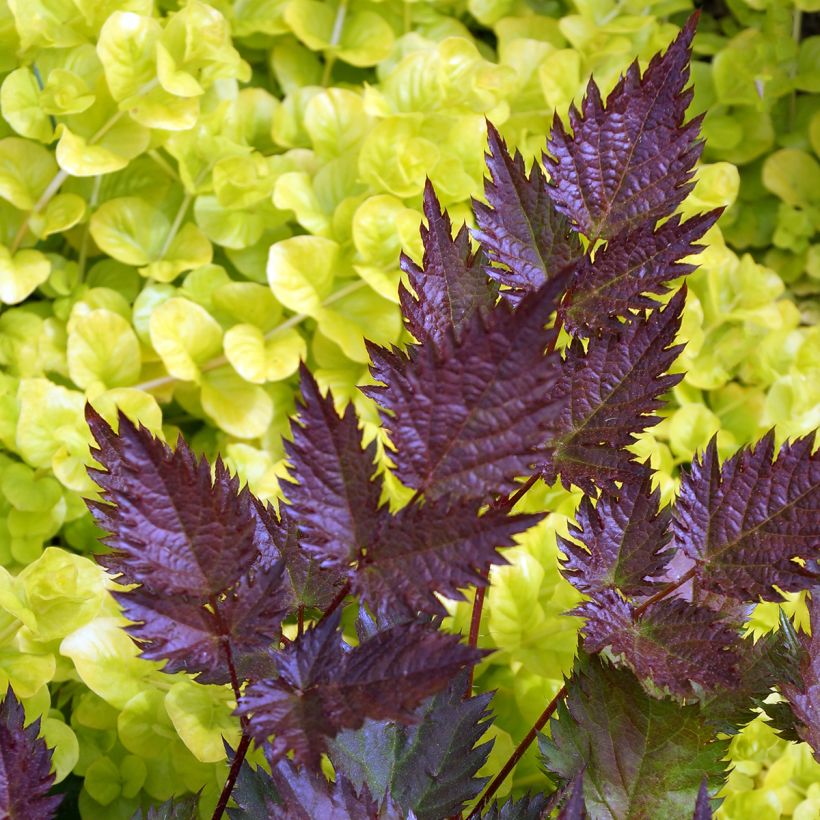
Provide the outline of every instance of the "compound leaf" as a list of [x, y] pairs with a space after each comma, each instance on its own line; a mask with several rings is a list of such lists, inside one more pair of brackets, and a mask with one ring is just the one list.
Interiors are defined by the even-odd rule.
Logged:
[[569, 298], [564, 301], [558, 313], [567, 329], [580, 335], [589, 335], [597, 331], [620, 329], [619, 317], [626, 317], [634, 310], [657, 307], [657, 302], [645, 294], [663, 294], [672, 280], [692, 272], [696, 266], [681, 260], [700, 251], [702, 246], [695, 244], [715, 222], [722, 211], [718, 210], [694, 217], [682, 224], [676, 214], [654, 231], [651, 221], [614, 237], [592, 257], [587, 254], [574, 268]]
[[663, 56], [655, 55], [642, 77], [636, 60], [603, 103], [598, 86], [590, 79], [580, 113], [573, 105], [570, 109], [569, 122], [573, 133], [571, 137], [556, 114], [548, 143], [551, 155], [543, 157], [552, 179], [551, 195], [557, 209], [568, 217], [579, 231], [592, 240], [611, 237], [645, 222], [656, 221], [671, 214], [692, 189], [693, 168], [702, 150], [702, 143], [697, 141], [701, 116], [683, 125], [684, 114], [693, 96], [692, 88], [684, 90], [689, 78], [689, 60], [697, 19], [695, 13]]
[[272, 766], [271, 777], [275, 790], [281, 798], [282, 804], [271, 804], [267, 809], [267, 820], [315, 820], [319, 818], [330, 820], [349, 820], [353, 818], [364, 820], [378, 820], [389, 816], [385, 813], [380, 812], [377, 804], [370, 796], [366, 788], [358, 795], [352, 785], [344, 776], [337, 776], [335, 782], [329, 783], [322, 773], [296, 766], [289, 759], [281, 759]]
[[612, 488], [615, 481], [633, 481], [644, 477], [646, 470], [632, 460], [633, 456], [623, 448], [635, 441], [634, 434], [657, 423], [660, 419], [650, 414], [664, 404], [660, 397], [683, 378], [681, 374], [670, 374], [666, 372], [682, 350], [682, 346], [673, 344], [678, 329], [685, 300], [685, 290], [681, 289], [661, 311], [654, 311], [647, 317], [635, 317], [616, 334], [590, 339], [586, 351], [579, 339], [573, 340], [568, 350], [558, 391], [565, 399], [555, 437], [549, 441], [550, 455], [543, 469], [547, 481], [553, 481], [559, 474], [564, 485], [575, 484], [592, 494], [595, 485]]
[[303, 402], [297, 421], [292, 427], [293, 441], [285, 444], [297, 483], [290, 483], [284, 488], [299, 526], [301, 547], [320, 562], [323, 567], [345, 567], [358, 557], [360, 550], [370, 545], [379, 521], [380, 484], [372, 480], [375, 472], [375, 442], [364, 448], [356, 414], [352, 405], [347, 406], [341, 419], [336, 412], [331, 394], [323, 397], [315, 380], [306, 367], [301, 365], [301, 387]]
[[694, 606], [680, 599], [666, 599], [654, 604], [642, 617], [635, 619], [633, 607], [613, 590], [598, 592], [592, 601], [581, 604], [572, 613], [587, 618], [583, 627], [585, 651], [597, 654], [605, 649], [618, 660], [618, 664], [627, 666], [653, 693], [666, 692], [681, 698], [693, 697], [701, 690], [709, 690], [721, 686], [731, 689], [738, 679], [737, 665], [738, 661], [737, 650], [740, 640], [738, 632], [721, 622], [719, 615], [712, 610]]
[[328, 739], [344, 728], [357, 729], [367, 719], [413, 720], [413, 710], [423, 699], [443, 687], [458, 671], [477, 662], [483, 653], [460, 643], [458, 639], [419, 622], [405, 623], [389, 627], [351, 649], [340, 637], [338, 611], [277, 653], [276, 662], [278, 677], [249, 685], [240, 701], [239, 713], [250, 714], [250, 731], [259, 743], [275, 735], [271, 748], [271, 761], [279, 760], [292, 748], [295, 760], [317, 768]]
[[98, 556], [101, 564], [121, 575], [120, 582], [142, 584], [154, 593], [169, 596], [181, 595], [204, 604], [233, 586], [252, 564], [258, 554], [249, 490], [239, 491], [239, 478], [231, 476], [220, 459], [216, 462], [212, 481], [210, 465], [205, 458], [197, 459], [181, 438], [174, 452], [142, 426], [136, 427], [123, 413], [119, 414], [119, 434], [115, 434], [109, 424], [88, 404], [85, 416], [99, 447], [91, 452], [104, 469], [90, 468], [88, 472], [102, 489], [106, 503], [88, 503], [98, 525], [111, 534], [103, 541], [114, 549], [112, 554]]
[[741, 600], [780, 600], [773, 584], [785, 591], [797, 591], [815, 584], [818, 576], [795, 560], [812, 561], [820, 557], [820, 454], [812, 452], [814, 435], [809, 435], [783, 444], [775, 460], [773, 431], [752, 447], [744, 447], [721, 466], [718, 459], [716, 438], [712, 439], [702, 456], [693, 460], [690, 471], [684, 474], [672, 524], [673, 546], [695, 561], [696, 581], [701, 588]]
[[489, 151], [486, 157], [490, 178], [485, 180], [485, 194], [488, 205], [474, 200], [473, 205], [478, 229], [474, 233], [493, 263], [487, 270], [492, 278], [509, 287], [515, 295], [537, 290], [549, 280], [565, 286], [568, 281], [571, 263], [583, 254], [582, 247], [567, 218], [555, 209], [544, 173], [536, 161], [527, 177], [523, 158], [517, 150], [511, 157], [503, 139], [493, 125], [487, 123]]
[[714, 739], [714, 730], [707, 722], [698, 705], [682, 706], [675, 701], [657, 699], [646, 694], [630, 671], [617, 669], [596, 658], [583, 658], [567, 685], [568, 695], [550, 724], [551, 740], [542, 736], [539, 743], [545, 766], [566, 784], [583, 771], [584, 775], [584, 800], [588, 816], [593, 820], [633, 820], [662, 817], [666, 820], [690, 820], [702, 780], [705, 776], [711, 788], [723, 784], [723, 758], [727, 749], [727, 741]]
[[673, 552], [667, 548], [670, 537], [668, 531], [671, 514], [668, 507], [659, 508], [659, 490], [652, 491], [652, 479], [648, 475], [643, 481], [623, 484], [615, 493], [604, 493], [595, 505], [588, 495], [583, 497], [576, 515], [578, 525], [569, 525], [570, 540], [559, 536], [560, 547], [567, 556], [562, 568], [564, 574], [579, 591], [592, 596], [604, 589], [618, 589], [627, 596], [652, 594], [657, 583], [651, 580], [661, 574]]
[[470, 585], [486, 586], [488, 582], [482, 571], [488, 563], [505, 563], [496, 549], [514, 545], [513, 536], [528, 529], [540, 520], [540, 515], [507, 515], [504, 511], [490, 510], [479, 517], [479, 503], [466, 501], [451, 503], [443, 499], [408, 505], [386, 519], [367, 554], [351, 577], [353, 591], [359, 594], [377, 610], [400, 603], [412, 613], [420, 611], [445, 616], [447, 611], [433, 593], [438, 592], [452, 599], [464, 599], [459, 589]]
[[11, 820], [52, 820], [62, 799], [60, 795], [50, 796], [49, 791], [56, 777], [51, 772], [52, 752], [48, 749], [44, 740], [38, 738], [40, 731], [40, 719], [36, 720], [26, 727], [23, 707], [9, 686], [0, 705], [0, 815]]
[[537, 450], [553, 431], [561, 406], [555, 388], [560, 370], [560, 357], [555, 353], [544, 355], [555, 335], [544, 326], [553, 307], [553, 296], [544, 289], [525, 298], [514, 311], [502, 303], [486, 318], [477, 312], [458, 340], [450, 333], [437, 345], [412, 346], [406, 353], [371, 347], [371, 372], [381, 384], [364, 390], [381, 405], [383, 422], [397, 451], [394, 456], [400, 481], [433, 499], [440, 497], [483, 499], [493, 493], [515, 489], [514, 477], [531, 474], [538, 459]]
[[425, 186], [423, 204], [427, 227], [422, 226], [421, 233], [424, 249], [422, 269], [405, 254], [401, 255], [401, 268], [407, 275], [415, 296], [401, 283], [399, 292], [401, 305], [409, 330], [418, 341], [438, 343], [451, 331], [457, 338], [477, 309], [490, 309], [495, 301], [482, 265], [483, 255], [472, 250], [467, 229], [464, 224], [453, 239], [450, 217], [441, 207], [429, 179]]

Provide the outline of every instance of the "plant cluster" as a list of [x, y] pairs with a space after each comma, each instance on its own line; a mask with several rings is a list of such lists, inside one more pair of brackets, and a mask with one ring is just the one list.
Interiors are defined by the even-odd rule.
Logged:
[[[86, 399], [113, 423], [117, 407], [172, 442], [181, 429], [196, 452], [222, 456], [261, 499], [277, 498], [285, 461], [281, 438], [293, 408], [299, 358], [306, 358], [323, 391], [332, 388], [338, 411], [352, 400], [382, 468], [389, 459], [375, 404], [355, 387], [371, 380], [363, 335], [386, 345], [406, 341], [397, 303], [400, 246], [421, 266], [423, 251], [417, 232], [427, 174], [450, 214], [476, 228], [468, 200], [480, 191], [486, 115], [528, 162], [539, 153], [552, 113], [579, 98], [591, 73], [606, 92], [636, 54], [644, 62], [673, 37], [689, 3], [575, 0], [548, 4], [481, 0], [307, 2], [86, 0], [0, 1], [0, 565], [0, 687], [10, 683], [54, 750], [54, 772], [86, 818], [129, 818], [138, 806], [165, 800], [182, 783], [212, 807], [227, 774], [222, 734], [235, 746], [241, 733], [224, 686], [200, 685], [137, 656], [103, 572], [80, 554], [97, 550], [97, 534], [81, 498], [89, 493]], [[731, 206], [705, 239], [699, 270], [690, 275], [680, 337], [688, 343], [672, 370], [687, 372], [658, 411], [663, 420], [630, 448], [652, 464], [664, 501], [675, 496], [679, 469], [717, 432], [721, 458], [775, 425], [778, 441], [816, 428], [819, 403], [813, 228], [818, 127], [816, 29], [811, 0], [766, 3], [706, 4], [694, 46], [695, 112], [709, 108], [701, 128], [708, 140], [694, 190], [680, 207], [682, 215]], [[558, 573], [557, 546], [581, 498], [579, 490], [538, 483], [519, 504], [523, 512], [553, 511], [548, 519], [519, 536], [493, 571], [477, 627], [480, 647], [494, 650], [476, 669], [476, 691], [495, 690], [492, 747], [483, 775], [499, 770], [572, 666], [580, 618], [566, 615], [581, 598]], [[724, 817], [814, 815], [820, 805], [820, 770], [807, 751], [758, 720], [733, 739]], [[547, 785], [532, 747], [498, 793]], [[447, 630], [470, 630], [471, 603], [445, 600]], [[750, 615], [757, 635], [777, 625], [779, 605], [768, 602]], [[393, 506], [405, 504], [410, 496], [388, 469], [383, 493]], [[807, 624], [802, 594], [788, 595], [785, 610]]]
[[[362, 389], [377, 403], [390, 444], [391, 472], [413, 495], [398, 509], [383, 502], [385, 481], [351, 404], [340, 416], [304, 364], [301, 368], [301, 404], [285, 446], [290, 476], [278, 511], [256, 497], [218, 458], [213, 466], [179, 438], [175, 451], [120, 413], [117, 433], [90, 404], [85, 411], [96, 445], [91, 473], [103, 496], [88, 503], [109, 551], [97, 557], [120, 585], [116, 595], [142, 656], [208, 685], [230, 685], [242, 729], [213, 820], [234, 800], [234, 817], [457, 817], [486, 784], [477, 774], [489, 755], [489, 743], [477, 744], [491, 722], [489, 694], [473, 695], [473, 668], [482, 658], [474, 628], [466, 642], [440, 629], [444, 598], [460, 598], [468, 585], [486, 589], [491, 565], [505, 563], [499, 551], [545, 516], [512, 510], [536, 482], [557, 480], [584, 492], [574, 525], [561, 543], [564, 574], [585, 598], [573, 613], [582, 620], [583, 646], [571, 675], [471, 810], [471, 817], [539, 818], [556, 809], [565, 818], [711, 817], [710, 796], [722, 785], [728, 740], [763, 707], [779, 730], [808, 743], [820, 758], [817, 673], [820, 660], [820, 594], [811, 599], [812, 636], [799, 637], [784, 615], [780, 630], [758, 641], [742, 634], [751, 604], [819, 586], [820, 462], [811, 434], [776, 447], [773, 433], [721, 463], [715, 438], [684, 475], [676, 504], [663, 506], [649, 466], [627, 449], [683, 375], [668, 373], [683, 346], [675, 344], [686, 288], [664, 295], [695, 267], [688, 261], [720, 211], [682, 218], [675, 211], [691, 189], [702, 117], [686, 120], [690, 50], [697, 17], [693, 16], [663, 56], [656, 55], [642, 75], [636, 61], [605, 100], [591, 79], [580, 110], [571, 106], [567, 125], [556, 116], [542, 161], [529, 170], [490, 124], [486, 204], [476, 203], [475, 247], [465, 225], [456, 234], [430, 183], [425, 190], [422, 266], [403, 256], [409, 286], [399, 289], [403, 316], [414, 341], [404, 349], [368, 344], [375, 384]], [[499, 785], [550, 718], [550, 733], [538, 742], [555, 790], [487, 808]], [[253, 768], [245, 760], [253, 743], [267, 763]], [[355, 619], [355, 638], [344, 632], [347, 613]], [[292, 638], [282, 630], [287, 619], [297, 626]], [[333, 770], [332, 781], [322, 771], [325, 754]], [[483, 596], [475, 595], [476, 627]]]

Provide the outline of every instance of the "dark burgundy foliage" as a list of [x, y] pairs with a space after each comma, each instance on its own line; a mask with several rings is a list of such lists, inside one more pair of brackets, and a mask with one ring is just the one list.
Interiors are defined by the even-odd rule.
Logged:
[[802, 650], [799, 666], [800, 678], [799, 682], [786, 682], [781, 685], [782, 692], [787, 698], [795, 719], [795, 727], [797, 735], [811, 746], [816, 759], [820, 762], [820, 699], [820, 587], [815, 587], [810, 605], [812, 635], [801, 635], [800, 642]]
[[217, 460], [212, 481], [211, 466], [204, 457], [198, 460], [183, 440], [174, 450], [120, 413], [118, 433], [88, 404], [85, 416], [99, 448], [91, 452], [104, 469], [90, 468], [89, 473], [102, 490], [106, 503], [89, 503], [97, 525], [111, 533], [104, 541], [114, 552], [99, 561], [119, 575], [122, 583], [140, 583], [157, 595], [185, 596], [203, 605], [233, 586], [256, 559], [255, 529], [250, 492], [239, 492], [239, 479], [230, 475], [221, 460]]
[[524, 299], [515, 311], [502, 302], [488, 317], [477, 312], [457, 340], [451, 332], [437, 345], [411, 346], [406, 353], [371, 347], [372, 374], [381, 385], [364, 390], [381, 406], [383, 423], [397, 452], [393, 456], [400, 481], [433, 499], [442, 497], [487, 499], [495, 493], [515, 490], [515, 477], [532, 473], [538, 462], [538, 449], [554, 434], [563, 403], [556, 389], [561, 371], [559, 354], [543, 355], [553, 343], [555, 332], [544, 327], [554, 305], [554, 297], [548, 285]]
[[402, 309], [409, 330], [419, 342], [437, 344], [452, 332], [457, 338], [477, 310], [491, 310], [495, 297], [486, 276], [481, 253], [472, 250], [466, 225], [462, 227], [453, 239], [450, 217], [441, 207], [429, 179], [425, 186], [423, 207], [428, 226], [421, 229], [424, 250], [423, 269], [419, 267], [404, 253], [401, 258], [401, 268], [407, 275], [413, 294], [401, 283], [399, 292]]
[[281, 802], [268, 806], [267, 820], [315, 820], [319, 818], [330, 820], [382, 820], [401, 820], [401, 815], [393, 810], [382, 811], [369, 794], [366, 787], [358, 794], [344, 776], [338, 776], [332, 784], [320, 772], [295, 766], [289, 759], [283, 759], [272, 766], [271, 779]]
[[[811, 436], [784, 443], [775, 457], [774, 433], [720, 464], [715, 439], [683, 475], [677, 504], [661, 507], [650, 469], [626, 449], [650, 426], [682, 374], [670, 372], [683, 346], [676, 344], [687, 289], [665, 292], [694, 268], [689, 260], [718, 211], [682, 220], [674, 212], [689, 190], [700, 149], [698, 119], [684, 123], [694, 15], [665, 54], [653, 59], [643, 77], [634, 63], [604, 104], [594, 82], [566, 127], [556, 118], [543, 164], [529, 168], [488, 124], [486, 204], [474, 203], [478, 230], [455, 232], [430, 183], [424, 190], [423, 265], [401, 260], [409, 282], [399, 295], [410, 342], [405, 349], [369, 346], [375, 384], [363, 389], [379, 406], [390, 464], [377, 462], [376, 443], [366, 444], [353, 404], [340, 412], [303, 365], [300, 404], [286, 448], [290, 474], [277, 510], [252, 495], [218, 458], [212, 466], [180, 440], [174, 450], [120, 414], [118, 434], [89, 406], [100, 499], [88, 503], [110, 549], [99, 560], [126, 588], [116, 593], [142, 656], [207, 683], [231, 684], [243, 733], [213, 817], [243, 818], [440, 818], [462, 816], [532, 820], [560, 811], [565, 820], [636, 817], [704, 820], [723, 779], [727, 739], [763, 708], [787, 736], [805, 739], [820, 755], [820, 586], [820, 461]], [[440, 629], [447, 599], [488, 585], [490, 565], [505, 563], [502, 551], [545, 516], [510, 512], [521, 495], [539, 480], [578, 487], [585, 494], [566, 538], [562, 570], [585, 598], [573, 613], [582, 617], [583, 650], [569, 679], [495, 778], [478, 776], [489, 755], [490, 694], [472, 695], [472, 669], [486, 653], [477, 649], [483, 596], [477, 595], [469, 643]], [[10, 694], [0, 722], [1, 791], [7, 801], [27, 800], [22, 818], [51, 817], [49, 754]], [[813, 637], [797, 636], [785, 616], [778, 631], [755, 642], [741, 637], [743, 622], [757, 601], [813, 587]], [[493, 805], [495, 791], [551, 716], [550, 735], [540, 746], [554, 791]], [[386, 469], [415, 493], [401, 510], [382, 504]], [[196, 805], [195, 799], [163, 805], [150, 816], [177, 818]], [[253, 743], [267, 755], [272, 775], [244, 759]], [[326, 752], [336, 769], [332, 783], [319, 766]], [[785, 699], [765, 704], [775, 686]]]
[[782, 600], [773, 585], [785, 591], [795, 591], [812, 586], [820, 577], [796, 560], [815, 562], [820, 556], [820, 453], [813, 453], [813, 435], [785, 443], [774, 459], [774, 435], [772, 431], [754, 447], [744, 448], [721, 466], [718, 460], [716, 439], [712, 440], [702, 455], [694, 459], [690, 471], [684, 475], [672, 523], [673, 545], [695, 562], [698, 582], [702, 588], [743, 600]]
[[559, 814], [557, 820], [583, 820], [586, 816], [583, 794], [583, 769], [573, 780], [569, 786], [569, 796], [565, 804]]
[[555, 293], [565, 289], [569, 281], [571, 263], [582, 256], [583, 249], [567, 218], [557, 211], [552, 199], [553, 193], [540, 166], [536, 162], [527, 176], [522, 156], [517, 150], [511, 158], [505, 142], [492, 124], [487, 123], [489, 151], [486, 157], [490, 178], [485, 180], [485, 195], [489, 206], [474, 200], [473, 205], [478, 229], [472, 233], [494, 263], [485, 270], [491, 277], [510, 289], [504, 295], [515, 299], [524, 293], [536, 291], [549, 281], [554, 284]]
[[663, 310], [655, 311], [645, 318], [635, 317], [616, 334], [590, 340], [586, 351], [580, 340], [574, 340], [568, 348], [558, 391], [562, 408], [555, 430], [546, 447], [548, 458], [542, 469], [546, 480], [553, 481], [558, 474], [566, 487], [573, 483], [592, 495], [595, 485], [612, 488], [614, 481], [635, 481], [646, 475], [646, 469], [635, 463], [633, 454], [623, 448], [635, 442], [635, 434], [657, 423], [660, 419], [651, 413], [664, 405], [660, 397], [681, 380], [682, 374], [665, 373], [683, 349], [673, 343], [679, 327], [686, 291], [680, 290]]
[[54, 775], [50, 773], [52, 752], [38, 736], [40, 732], [40, 722], [39, 718], [26, 727], [23, 707], [9, 686], [0, 705], [0, 817], [16, 820], [51, 820], [61, 800], [61, 796], [51, 796], [49, 792], [54, 780]]
[[570, 299], [566, 300], [559, 313], [565, 327], [576, 334], [587, 335], [600, 331], [617, 331], [620, 326], [619, 317], [628, 317], [633, 310], [654, 308], [658, 304], [646, 294], [662, 294], [668, 291], [666, 286], [670, 281], [692, 272], [696, 266], [690, 263], [684, 264], [679, 260], [698, 252], [702, 248], [696, 243], [721, 214], [719, 210], [693, 217], [682, 225], [676, 214], [655, 230], [651, 222], [643, 223], [634, 229], [614, 237], [591, 258], [588, 254], [574, 268]]
[[662, 573], [673, 552], [668, 547], [670, 536], [668, 532], [671, 516], [669, 508], [659, 509], [659, 492], [651, 489], [651, 477], [646, 477], [643, 481], [624, 484], [616, 494], [604, 493], [595, 505], [589, 497], [583, 497], [576, 516], [578, 524], [569, 528], [570, 539], [560, 538], [559, 543], [566, 556], [562, 571], [579, 591], [594, 596], [604, 589], [617, 589], [626, 595], [649, 595], [657, 590], [657, 582], [652, 580]]
[[707, 785], [706, 778], [703, 779], [696, 803], [693, 820], [712, 820], [713, 817]]
[[641, 680], [648, 680], [653, 690], [665, 691], [680, 698], [695, 697], [698, 693], [692, 686], [707, 690], [720, 686], [731, 688], [737, 681], [737, 649], [740, 639], [737, 631], [722, 623], [718, 614], [706, 608], [693, 606], [679, 599], [663, 600], [653, 606], [642, 618], [635, 618], [634, 607], [612, 590], [596, 593], [595, 599], [576, 608], [572, 613], [587, 618], [584, 628], [584, 649], [593, 654], [606, 649]]
[[375, 472], [375, 442], [363, 449], [362, 439], [353, 405], [348, 405], [341, 419], [336, 412], [331, 395], [322, 398], [317, 383], [303, 364], [301, 370], [301, 389], [303, 401], [296, 423], [292, 425], [293, 442], [286, 442], [286, 451], [298, 483], [287, 483], [285, 491], [299, 526], [301, 547], [325, 567], [344, 569], [357, 560], [361, 551], [371, 545], [380, 526], [379, 505], [381, 485], [372, 480]]
[[690, 49], [698, 17], [694, 14], [664, 55], [655, 55], [642, 77], [636, 60], [608, 97], [605, 106], [595, 82], [590, 80], [580, 113], [573, 104], [569, 113], [570, 136], [556, 113], [548, 144], [550, 155], [544, 157], [553, 186], [551, 198], [557, 209], [568, 217], [578, 230], [592, 240], [617, 236], [621, 232], [670, 215], [691, 190], [694, 166], [702, 150], [702, 142], [697, 140], [701, 116], [683, 124], [685, 112], [693, 96], [692, 88], [688, 89]]
[[387, 628], [352, 648], [342, 641], [337, 613], [307, 632], [277, 654], [277, 677], [250, 685], [241, 699], [239, 713], [252, 715], [251, 731], [259, 743], [275, 734], [270, 757], [276, 761], [292, 750], [297, 761], [316, 767], [328, 739], [343, 729], [358, 729], [366, 719], [412, 720], [414, 708], [425, 698], [445, 685], [455, 674], [478, 661], [483, 653], [460, 644], [457, 638], [422, 623], [410, 622]]

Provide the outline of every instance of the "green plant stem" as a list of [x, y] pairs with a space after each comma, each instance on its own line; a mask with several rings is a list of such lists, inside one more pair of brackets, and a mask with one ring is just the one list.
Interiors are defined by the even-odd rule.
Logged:
[[325, 63], [321, 83], [323, 87], [327, 87], [330, 82], [333, 67], [336, 59], [335, 54], [332, 53], [339, 44], [344, 27], [345, 20], [347, 12], [348, 0], [341, 0], [337, 9], [330, 40], [328, 47], [325, 52]]
[[[792, 38], [796, 46], [799, 46], [802, 33], [802, 10], [796, 7], [793, 12]], [[797, 90], [793, 89], [790, 96], [789, 107], [789, 124], [790, 130], [794, 128], [797, 110]], [[791, 69], [790, 74], [793, 81], [797, 77], [797, 63], [795, 62]]]
[[470, 814], [468, 820], [479, 817], [485, 807], [535, 739], [537, 735], [544, 727], [562, 699], [566, 696], [567, 692], [565, 684], [556, 694], [536, 721], [527, 734], [518, 745], [501, 770], [489, 785]]
[[177, 235], [182, 224], [186, 216], [193, 199], [191, 195], [186, 193], [172, 222], [166, 235], [159, 257], [160, 260], [164, 259]]
[[90, 222], [91, 214], [97, 206], [102, 180], [102, 175], [95, 176], [91, 196], [89, 200], [89, 215], [84, 225], [78, 260], [79, 271], [81, 281], [84, 276], [87, 261], [88, 247], [90, 232]]

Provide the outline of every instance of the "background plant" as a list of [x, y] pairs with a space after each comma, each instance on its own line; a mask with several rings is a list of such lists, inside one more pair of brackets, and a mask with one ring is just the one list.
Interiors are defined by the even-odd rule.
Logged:
[[[352, 399], [375, 437], [375, 408], [353, 388], [367, 379], [363, 331], [382, 343], [401, 340], [396, 295], [399, 246], [421, 262], [418, 232], [424, 176], [428, 172], [456, 221], [466, 217], [469, 195], [480, 195], [485, 114], [530, 158], [539, 151], [554, 109], [563, 110], [592, 72], [606, 91], [635, 54], [645, 59], [671, 39], [689, 4], [572, 4], [533, 9], [526, 4], [360, 3], [343, 4], [266, 3], [193, 4], [171, 24], [171, 4], [0, 3], [0, 150], [0, 296], [7, 305], [0, 318], [2, 476], [3, 644], [0, 666], [56, 748], [58, 779], [73, 771], [84, 780], [80, 802], [85, 816], [129, 816], [142, 796], [163, 800], [176, 780], [213, 794], [225, 763], [219, 732], [236, 730], [219, 689], [193, 697], [186, 678], [172, 683], [134, 655], [96, 568], [79, 554], [93, 551], [97, 536], [79, 498], [90, 490], [84, 471], [88, 441], [81, 410], [87, 397], [111, 419], [116, 405], [172, 440], [179, 428], [202, 453], [221, 452], [262, 498], [276, 496], [283, 454], [280, 437], [292, 408], [295, 364], [304, 351], [322, 387], [332, 386], [340, 404]], [[737, 3], [710, 21], [708, 8], [695, 43], [696, 108], [711, 107], [703, 130], [710, 143], [689, 212], [731, 204], [692, 278], [684, 321], [686, 379], [676, 387], [667, 418], [638, 447], [660, 470], [664, 498], [674, 490], [678, 468], [717, 431], [723, 457], [776, 423], [779, 437], [802, 434], [817, 425], [818, 345], [813, 310], [812, 177], [817, 165], [816, 44], [811, 5]], [[481, 644], [501, 648], [476, 673], [480, 689], [498, 688], [495, 754], [502, 760], [538, 714], [544, 689], [556, 692], [574, 654], [577, 620], [562, 615], [578, 599], [557, 573], [554, 531], [564, 532], [579, 497], [558, 487], [533, 490], [532, 509], [557, 509], [547, 525], [507, 553], [512, 565], [498, 570], [484, 609]], [[806, 754], [756, 724], [731, 744], [737, 766], [725, 810], [731, 817], [815, 811], [817, 771]], [[519, 787], [541, 780], [532, 754], [516, 770]], [[760, 630], [776, 624], [775, 608], [764, 605], [753, 618]], [[156, 756], [156, 737], [173, 739], [174, 756]], [[453, 626], [467, 628], [470, 607], [453, 609]], [[186, 42], [208, 44], [205, 53], [186, 50]]]

